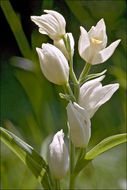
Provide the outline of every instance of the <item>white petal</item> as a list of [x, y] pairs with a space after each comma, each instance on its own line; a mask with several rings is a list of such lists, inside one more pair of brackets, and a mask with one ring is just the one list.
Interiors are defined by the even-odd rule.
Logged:
[[96, 27], [92, 26], [92, 27], [88, 33], [90, 39], [93, 38], [97, 39], [103, 42], [98, 46], [103, 46], [101, 47], [103, 48], [100, 47], [100, 50], [104, 48], [106, 47], [107, 43], [107, 39], [106, 28], [105, 23], [103, 18], [97, 23]]
[[89, 81], [83, 84], [80, 89], [79, 101], [79, 105], [86, 109], [90, 116], [90, 119], [93, 115], [94, 112], [95, 114], [96, 109], [94, 107], [94, 92], [97, 88], [101, 88], [102, 86], [103, 85], [99, 82], [102, 81], [104, 79], [105, 75], [102, 76], [97, 78]]
[[90, 100], [90, 105], [88, 106], [92, 109], [90, 109], [91, 113], [90, 112], [92, 118], [93, 116], [100, 106], [109, 100], [117, 89], [119, 88], [119, 84], [109, 84], [111, 85], [107, 85], [103, 87], [102, 86], [95, 88], [94, 92], [93, 90], [93, 95]]
[[80, 56], [84, 59], [88, 56], [84, 54], [85, 51], [90, 45], [89, 37], [87, 31], [81, 26], [80, 28], [81, 34], [79, 38], [78, 47], [79, 52]]
[[53, 42], [56, 47], [63, 53], [67, 60], [69, 60], [69, 56], [64, 43], [63, 39], [59, 40], [56, 40]]
[[94, 87], [99, 83], [101, 82], [99, 81], [102, 81], [104, 79], [105, 75], [104, 75], [102, 76], [101, 76], [95, 79], [89, 81], [83, 84], [80, 89], [80, 94], [82, 95], [87, 92], [89, 88]]
[[[91, 135], [91, 131], [90, 124], [91, 126], [90, 120], [88, 114], [85, 114], [86, 112], [84, 109], [77, 105], [76, 106], [76, 102], [74, 106], [71, 102], [70, 102], [67, 107], [67, 111], [69, 124], [70, 128], [71, 139], [73, 143], [76, 147], [86, 147], [89, 141]], [[77, 108], [78, 106], [78, 110]], [[84, 111], [84, 113], [82, 112]]]
[[81, 119], [79, 115], [75, 110], [72, 104], [73, 103], [69, 103], [67, 107], [67, 111], [69, 124], [70, 128], [71, 139], [73, 143], [76, 147], [80, 147], [84, 145], [84, 128], [82, 126]]
[[43, 11], [55, 17], [58, 21], [58, 22], [62, 22], [62, 25], [63, 23], [65, 27], [66, 23], [66, 22], [63, 16], [59, 13], [55, 11], [49, 10], [45, 10]]
[[60, 30], [61, 32], [62, 30], [61, 34], [62, 32], [64, 36], [65, 32], [66, 22], [63, 16], [59, 13], [55, 11], [49, 10], [45, 10], [43, 11], [55, 17], [59, 24]]
[[99, 38], [100, 32], [103, 30], [106, 34], [106, 28], [105, 23], [103, 17], [97, 24], [94, 28], [94, 26], [92, 26], [88, 33], [90, 39], [91, 38], [98, 38], [101, 39]]
[[91, 127], [90, 117], [86, 109], [80, 106], [76, 103], [74, 102], [73, 104], [76, 110], [83, 116], [84, 120], [85, 123], [86, 121], [87, 125], [85, 125], [86, 129], [85, 132], [87, 140], [87, 145], [91, 135], [91, 130], [90, 125]]
[[52, 40], [60, 40], [63, 36], [65, 33], [65, 29], [66, 23], [64, 17], [62, 15], [55, 11], [45, 10], [46, 13], [48, 13], [48, 14], [44, 14], [40, 16], [31, 16], [31, 20], [36, 23], [39, 27], [39, 31], [40, 33], [48, 35]]
[[[69, 59], [69, 55], [67, 50], [65, 46], [63, 38], [59, 40], [54, 40], [54, 44], [57, 48], [61, 50], [61, 51], [67, 59], [68, 61]], [[64, 36], [64, 37], [67, 41], [67, 37], [68, 35], [70, 41], [70, 45], [72, 56], [74, 53], [74, 39], [72, 35], [72, 33], [66, 33]]]
[[66, 33], [65, 36], [68, 35], [69, 36], [70, 44], [72, 54], [73, 56], [74, 50], [74, 39], [72, 33]]
[[58, 34], [56, 33], [60, 32], [58, 30], [59, 26], [58, 28], [58, 23], [57, 23], [55, 18], [51, 15], [47, 14], [39, 16], [32, 16], [31, 18], [34, 23], [35, 21], [35, 24], [37, 24], [39, 28], [39, 31], [40, 33], [49, 35], [50, 38], [55, 38], [53, 37], [57, 38]]
[[40, 59], [43, 61], [44, 57], [43, 53], [41, 48], [36, 48], [36, 50]]
[[97, 32], [98, 31], [100, 30], [101, 32], [101, 30], [106, 31], [106, 28], [105, 23], [103, 17], [97, 24], [95, 28], [96, 28]]
[[68, 80], [69, 74], [69, 68], [68, 63], [65, 57], [59, 49], [54, 46], [50, 44], [42, 44], [42, 49], [38, 48], [36, 48], [38, 55], [39, 55], [40, 63], [41, 68], [44, 75], [49, 81], [59, 85], [65, 84]]
[[33, 22], [37, 25], [39, 26], [37, 27], [41, 27], [42, 25], [41, 21], [40, 20], [41, 16], [32, 16], [30, 17]]
[[107, 36], [106, 32], [103, 31], [103, 48], [105, 48], [107, 44]]
[[87, 111], [85, 110], [86, 109], [80, 106], [75, 102], [73, 104], [75, 109], [84, 117], [87, 117], [85, 118], [89, 119], [89, 115]]
[[49, 162], [50, 160], [49, 164], [52, 175], [57, 179], [61, 179], [66, 173], [69, 167], [69, 157], [68, 150], [65, 143], [64, 142], [64, 134], [62, 130], [58, 132], [54, 135], [54, 136], [53, 140], [50, 145], [49, 148]]
[[96, 103], [96, 107], [98, 107], [98, 108], [103, 104], [108, 101], [119, 87], [119, 84], [117, 83], [115, 84], [113, 84], [107, 85], [103, 87], [97, 91], [95, 97], [94, 95]]
[[90, 30], [89, 29], [88, 34], [89, 38], [92, 38], [94, 35], [95, 31], [95, 27], [93, 25]]
[[114, 52], [116, 48], [120, 42], [122, 40], [118, 40], [114, 42], [106, 48], [100, 51], [94, 58], [92, 62], [93, 65], [105, 62], [108, 58], [109, 59]]
[[87, 82], [80, 88], [79, 105], [85, 108], [89, 114], [91, 119], [91, 117], [92, 117], [101, 105], [108, 101], [117, 89], [119, 88], [119, 84], [113, 84], [107, 85], [102, 87], [102, 85], [100, 81], [102, 80], [104, 76], [102, 76], [98, 78]]

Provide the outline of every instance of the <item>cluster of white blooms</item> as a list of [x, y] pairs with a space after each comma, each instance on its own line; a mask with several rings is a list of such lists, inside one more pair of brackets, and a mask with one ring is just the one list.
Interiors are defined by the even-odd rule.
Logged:
[[[73, 58], [74, 50], [74, 39], [71, 33], [66, 33], [66, 22], [63, 16], [57, 12], [49, 10], [46, 10], [43, 12], [48, 13], [40, 16], [31, 16], [31, 20], [37, 24], [39, 28], [40, 33], [48, 35], [53, 41], [54, 45], [48, 44], [42, 44], [42, 48], [36, 48], [39, 58], [42, 71], [45, 77], [51, 82], [58, 85], [64, 85], [68, 84], [69, 80], [69, 70], [70, 70], [68, 62], [70, 54]], [[79, 148], [87, 147], [89, 141], [91, 136], [91, 123], [90, 119], [95, 113], [101, 105], [108, 101], [114, 93], [119, 87], [119, 84], [110, 84], [103, 87], [101, 83], [105, 76], [104, 75], [94, 79], [90, 80], [82, 85], [79, 90], [79, 96], [77, 102], [70, 100], [67, 106], [67, 112], [70, 135], [71, 140], [75, 147], [81, 147]], [[105, 62], [109, 58], [110, 58], [120, 41], [121, 40], [117, 40], [107, 47], [106, 48], [107, 42], [106, 27], [103, 19], [101, 19], [94, 28], [94, 26], [87, 32], [82, 26], [80, 27], [81, 33], [78, 44], [78, 48], [79, 54], [83, 60], [92, 65], [99, 64]], [[62, 178], [68, 170], [69, 166], [69, 155], [67, 147], [64, 141], [64, 134], [62, 130], [56, 133], [50, 146], [50, 168], [53, 175], [56, 179]]]

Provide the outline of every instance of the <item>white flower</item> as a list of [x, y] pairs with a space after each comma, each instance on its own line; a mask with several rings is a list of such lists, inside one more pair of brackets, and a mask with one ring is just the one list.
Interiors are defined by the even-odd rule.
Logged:
[[60, 40], [63, 36], [65, 34], [65, 30], [66, 24], [64, 17], [59, 13], [55, 11], [49, 10], [44, 10], [45, 13], [48, 13], [40, 16], [31, 16], [31, 19], [37, 26], [38, 24], [39, 30], [40, 33], [48, 35], [52, 40]]
[[111, 56], [118, 45], [120, 41], [121, 40], [118, 40], [114, 42], [106, 48], [107, 42], [106, 28], [105, 23], [103, 19], [101, 19], [94, 28], [94, 26], [89, 30], [88, 34], [87, 32], [82, 26], [80, 27], [81, 33], [79, 40], [78, 47], [80, 56], [87, 62], [94, 65], [97, 64], [105, 62]]
[[91, 136], [91, 125], [90, 118], [86, 110], [78, 105], [79, 104], [75, 103], [70, 102], [67, 106], [67, 112], [69, 125], [70, 131], [70, 136], [73, 144], [77, 147], [87, 147], [89, 140]]
[[[55, 40], [54, 43], [55, 46], [60, 49], [67, 59], [69, 60], [69, 55], [64, 43], [64, 40], [62, 39], [58, 40]], [[69, 37], [70, 45], [70, 49], [72, 57], [74, 53], [74, 39], [72, 35], [72, 33], [66, 33], [64, 36], [64, 37], [66, 40], [67, 42], [67, 36]]]
[[100, 81], [102, 81], [103, 80], [105, 76], [102, 76], [96, 79], [92, 80], [91, 80], [83, 84], [80, 89], [79, 101], [79, 105], [85, 108], [88, 112], [91, 118], [101, 105], [108, 101], [119, 87], [119, 85], [118, 83], [106, 85], [104, 86], [103, 87]]
[[59, 179], [61, 179], [65, 175], [69, 168], [69, 155], [68, 150], [65, 144], [64, 139], [64, 134], [62, 129], [61, 131], [57, 132], [54, 136], [53, 140], [49, 147], [49, 156], [50, 162], [49, 164], [51, 172], [54, 177], [54, 178]]
[[68, 82], [69, 74], [69, 68], [68, 63], [65, 57], [59, 49], [52, 45], [47, 43], [48, 44], [44, 44], [43, 42], [42, 46], [42, 50], [41, 48], [36, 48], [37, 52], [39, 56], [40, 64], [42, 71], [44, 75], [50, 82], [60, 85], [66, 84]]

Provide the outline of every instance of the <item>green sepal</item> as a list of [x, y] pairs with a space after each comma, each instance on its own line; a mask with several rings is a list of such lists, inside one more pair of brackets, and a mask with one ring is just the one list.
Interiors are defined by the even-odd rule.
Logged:
[[51, 189], [51, 187], [49, 179], [50, 174], [49, 173], [49, 168], [47, 164], [43, 158], [29, 145], [15, 135], [9, 131], [1, 127], [0, 128], [0, 139], [16, 154], [24, 163], [32, 172], [37, 179], [42, 185], [44, 188], [45, 189]]

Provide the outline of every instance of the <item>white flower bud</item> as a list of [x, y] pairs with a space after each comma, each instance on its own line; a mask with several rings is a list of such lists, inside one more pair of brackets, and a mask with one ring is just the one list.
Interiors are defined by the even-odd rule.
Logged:
[[91, 118], [101, 105], [108, 101], [119, 87], [119, 85], [118, 83], [106, 85], [104, 86], [103, 87], [100, 81], [102, 81], [103, 80], [105, 76], [104, 75], [102, 76], [97, 78], [89, 81], [83, 84], [80, 89], [79, 101], [79, 105], [86, 109], [90, 116], [90, 118]]
[[39, 28], [39, 31], [40, 33], [48, 35], [52, 40], [60, 40], [63, 36], [65, 33], [65, 29], [66, 23], [64, 17], [59, 13], [55, 11], [49, 10], [44, 10], [45, 13], [48, 13], [40, 16], [31, 16], [31, 20], [37, 24]]
[[[67, 59], [68, 61], [69, 59], [69, 55], [64, 43], [64, 40], [62, 39], [58, 40], [55, 40], [54, 43], [55, 46], [60, 49]], [[69, 37], [70, 45], [70, 49], [72, 56], [74, 53], [74, 39], [72, 35], [72, 33], [66, 33], [64, 36], [64, 37], [67, 42], [67, 35]]]
[[94, 28], [94, 26], [93, 25], [88, 33], [82, 26], [80, 27], [81, 33], [79, 40], [78, 47], [80, 56], [87, 62], [94, 65], [97, 64], [105, 62], [106, 60], [110, 58], [113, 53], [120, 42], [122, 40], [117, 40], [107, 47], [106, 48], [107, 42], [106, 28], [105, 24], [104, 19], [101, 19]]
[[70, 102], [67, 106], [67, 111], [68, 119], [70, 130], [70, 134], [72, 142], [76, 147], [87, 147], [89, 140], [91, 136], [91, 125], [90, 118], [86, 110], [78, 105], [79, 104], [75, 103]]
[[42, 44], [42, 49], [38, 48], [36, 48], [37, 52], [39, 56], [40, 64], [42, 71], [44, 75], [49, 81], [58, 85], [62, 85], [67, 83], [68, 82], [69, 74], [69, 68], [68, 63], [65, 57], [59, 49], [54, 46], [50, 44]]
[[49, 156], [50, 162], [49, 164], [51, 172], [54, 178], [59, 179], [61, 179], [67, 172], [69, 168], [69, 155], [68, 150], [64, 141], [64, 134], [62, 129], [61, 131], [57, 132], [54, 136], [53, 140], [49, 147], [50, 151], [49, 152]]

